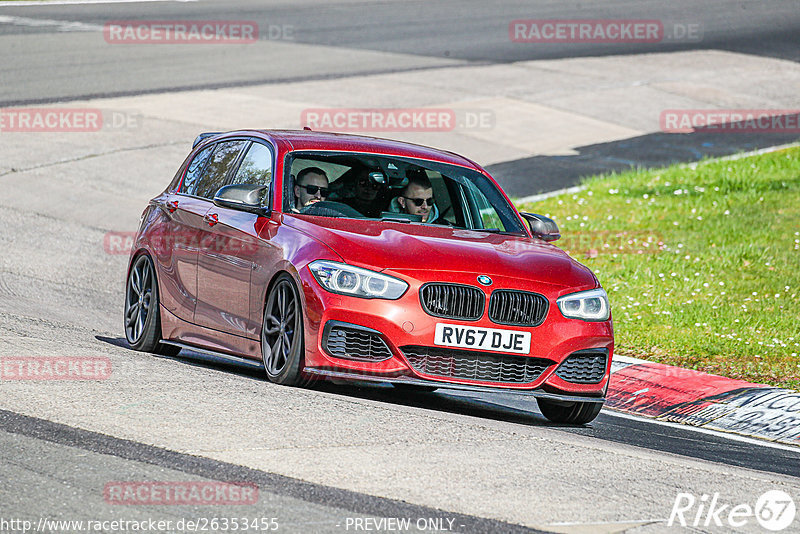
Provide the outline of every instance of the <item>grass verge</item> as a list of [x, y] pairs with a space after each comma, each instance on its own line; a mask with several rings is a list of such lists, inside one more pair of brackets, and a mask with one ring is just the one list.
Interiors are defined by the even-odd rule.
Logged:
[[795, 148], [734, 160], [708, 160], [694, 167], [676, 166], [665, 169], [607, 175], [588, 179], [580, 193], [553, 197], [534, 204], [521, 204], [519, 209], [552, 216], [559, 225], [563, 238], [555, 243], [594, 270], [610, 297], [615, 325], [616, 352], [726, 376], [795, 389], [800, 388], [800, 174], [800, 148]]

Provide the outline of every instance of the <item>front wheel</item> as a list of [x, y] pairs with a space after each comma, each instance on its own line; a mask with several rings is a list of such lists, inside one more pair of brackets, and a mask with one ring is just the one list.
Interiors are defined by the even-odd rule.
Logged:
[[138, 351], [151, 352], [168, 356], [174, 356], [180, 351], [179, 347], [161, 343], [161, 334], [158, 286], [154, 266], [149, 256], [143, 254], [136, 259], [130, 270], [126, 287], [126, 293], [124, 315], [124, 325], [126, 338], [131, 348]]
[[273, 285], [267, 298], [262, 326], [261, 340], [262, 358], [268, 379], [272, 382], [284, 385], [305, 385], [309, 381], [302, 372], [304, 362], [303, 315], [300, 297], [293, 280], [288, 274], [282, 274]]
[[601, 410], [603, 403], [585, 402], [579, 402], [565, 403], [547, 400], [549, 399], [538, 398], [537, 401], [541, 412], [550, 422], [579, 425], [588, 423], [595, 419]]

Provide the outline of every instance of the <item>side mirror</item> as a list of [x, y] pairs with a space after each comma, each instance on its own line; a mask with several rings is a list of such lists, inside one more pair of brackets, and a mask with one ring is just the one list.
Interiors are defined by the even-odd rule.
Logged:
[[215, 205], [254, 213], [261, 215], [268, 213], [269, 209], [262, 206], [262, 199], [268, 190], [268, 186], [252, 184], [236, 184], [221, 187], [215, 194], [213, 201]]
[[545, 216], [531, 213], [524, 213], [520, 213], [524, 219], [526, 219], [534, 236], [548, 242], [556, 241], [562, 236], [555, 221]]

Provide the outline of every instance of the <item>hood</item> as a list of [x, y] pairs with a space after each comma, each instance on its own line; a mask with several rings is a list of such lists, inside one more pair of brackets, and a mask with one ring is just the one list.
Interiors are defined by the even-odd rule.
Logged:
[[465, 272], [545, 283], [556, 287], [593, 288], [597, 283], [592, 271], [576, 261], [560, 249], [550, 244], [524, 236], [507, 235], [453, 228], [448, 226], [398, 223], [383, 221], [285, 215], [284, 223], [308, 234], [328, 246], [343, 258], [346, 263], [378, 271]]

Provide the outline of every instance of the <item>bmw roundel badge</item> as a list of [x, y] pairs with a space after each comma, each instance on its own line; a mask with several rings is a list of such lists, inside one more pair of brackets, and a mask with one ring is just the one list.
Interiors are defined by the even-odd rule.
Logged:
[[484, 275], [478, 275], [477, 279], [479, 283], [485, 286], [489, 286], [493, 283], [492, 279], [488, 276]]

